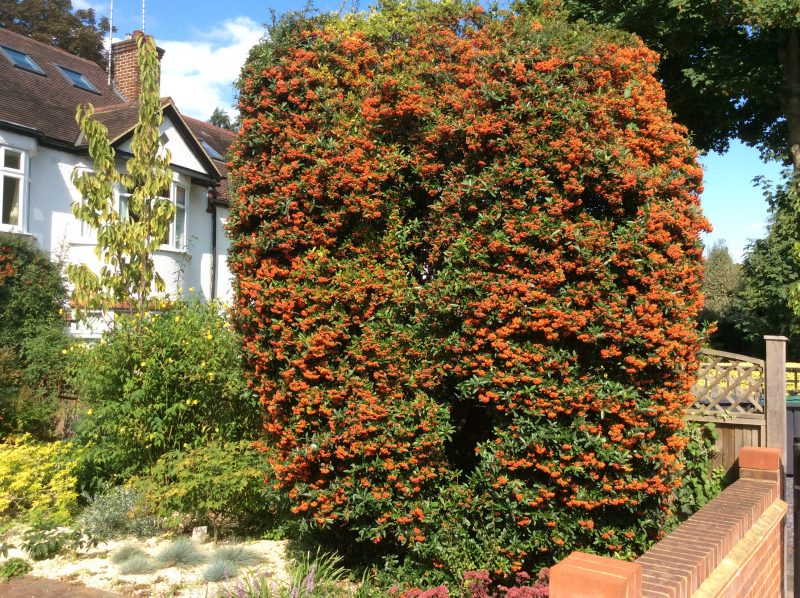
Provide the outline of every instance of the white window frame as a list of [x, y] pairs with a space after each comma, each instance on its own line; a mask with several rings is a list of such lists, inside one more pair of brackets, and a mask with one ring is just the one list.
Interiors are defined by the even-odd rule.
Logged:
[[[26, 151], [15, 147], [0, 145], [0, 231], [24, 232], [25, 228], [28, 194], [28, 185], [29, 157]], [[17, 224], [3, 222], [3, 214], [5, 213], [7, 200], [4, 196], [6, 178], [19, 180], [17, 215]], [[12, 152], [19, 155], [20, 168], [16, 169], [5, 166], [6, 152]]]
[[[172, 182], [170, 189], [170, 197], [160, 197], [163, 199], [170, 201], [175, 209], [175, 214], [170, 224], [167, 242], [161, 244], [161, 249], [183, 251], [187, 250], [188, 244], [187, 230], [189, 195], [189, 187], [180, 181]], [[130, 197], [130, 193], [124, 190], [124, 188], [121, 184], [115, 188], [117, 210], [123, 220], [127, 218], [127, 203], [124, 203], [125, 198]], [[183, 242], [179, 246], [178, 231], [178, 223], [179, 217], [183, 224]], [[181, 207], [178, 202], [179, 189], [183, 190], [183, 199], [184, 205]]]

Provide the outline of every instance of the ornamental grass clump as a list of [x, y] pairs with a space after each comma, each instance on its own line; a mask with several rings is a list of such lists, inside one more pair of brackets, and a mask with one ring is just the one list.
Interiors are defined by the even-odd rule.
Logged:
[[125, 544], [120, 547], [111, 555], [110, 559], [112, 563], [119, 565], [133, 557], [147, 557], [146, 553], [139, 547], [133, 544]]
[[129, 558], [118, 565], [118, 572], [123, 575], [139, 575], [152, 573], [158, 569], [159, 565], [148, 556], [145, 554], [132, 554]]
[[166, 546], [156, 555], [155, 560], [159, 568], [176, 567], [190, 567], [201, 564], [207, 560], [205, 556], [195, 545], [192, 541], [184, 537], [178, 537]]
[[273, 484], [284, 489], [295, 513], [316, 528], [376, 546], [372, 554], [407, 570], [416, 585], [459, 582], [463, 571], [485, 569], [498, 579], [551, 564], [575, 549], [629, 558], [657, 540], [672, 512], [672, 491], [679, 484], [683, 418], [697, 364], [703, 231], [709, 228], [698, 204], [702, 172], [684, 129], [673, 122], [654, 72], [658, 57], [633, 36], [527, 13], [489, 12], [474, 4], [419, 2], [411, 5], [386, 4], [367, 15], [284, 20], [252, 51], [239, 80], [241, 128], [232, 152], [229, 262], [237, 295], [232, 317], [242, 338], [251, 386], [264, 405]]

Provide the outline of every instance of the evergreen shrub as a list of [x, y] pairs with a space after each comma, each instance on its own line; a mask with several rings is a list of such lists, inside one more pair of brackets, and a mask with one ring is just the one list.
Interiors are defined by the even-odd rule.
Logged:
[[546, 565], [576, 549], [628, 558], [661, 536], [679, 479], [678, 457], [687, 440], [681, 431], [702, 337], [696, 325], [701, 298], [702, 245], [699, 234], [709, 227], [698, 205], [702, 172], [684, 129], [673, 122], [655, 73], [657, 57], [633, 37], [547, 17], [486, 11], [477, 5], [421, 3], [384, 5], [378, 12], [341, 18], [287, 19], [253, 50], [239, 80], [241, 127], [232, 155], [233, 196], [229, 224], [235, 292], [234, 323], [243, 338], [251, 385], [264, 403], [274, 479], [291, 499], [293, 511], [311, 525], [375, 546], [373, 554], [387, 554], [420, 585], [480, 568], [501, 576]]

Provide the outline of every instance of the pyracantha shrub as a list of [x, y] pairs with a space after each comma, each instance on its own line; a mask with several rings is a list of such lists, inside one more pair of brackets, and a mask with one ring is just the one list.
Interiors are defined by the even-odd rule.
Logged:
[[264, 402], [275, 483], [286, 489], [296, 512], [318, 527], [342, 529], [437, 572], [486, 568], [498, 575], [547, 564], [576, 548], [628, 557], [659, 537], [681, 469], [675, 458], [686, 442], [680, 432], [701, 338], [695, 322], [700, 307], [701, 233], [708, 226], [699, 209], [701, 172], [684, 130], [673, 123], [654, 73], [657, 57], [632, 37], [524, 14], [486, 13], [478, 6], [421, 4], [412, 9], [389, 5], [369, 16], [287, 21], [251, 53], [239, 81], [242, 127], [231, 158], [235, 189], [230, 218], [230, 263], [235, 276], [235, 324], [243, 337], [251, 385]]

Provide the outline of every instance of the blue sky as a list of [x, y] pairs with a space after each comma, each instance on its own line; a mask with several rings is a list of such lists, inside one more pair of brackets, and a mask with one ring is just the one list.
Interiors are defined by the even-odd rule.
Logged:
[[[265, 24], [271, 20], [270, 8], [277, 14], [302, 8], [304, 1], [213, 0], [147, 0], [145, 28], [165, 51], [162, 66], [162, 95], [172, 96], [183, 114], [206, 120], [217, 106], [232, 112], [234, 105], [233, 84], [250, 48], [264, 35]], [[760, 188], [753, 187], [752, 180], [758, 175], [774, 182], [778, 182], [781, 168], [777, 163], [765, 164], [759, 159], [758, 152], [734, 141], [726, 155], [710, 154], [701, 158], [705, 173], [702, 199], [703, 209], [715, 230], [703, 238], [709, 248], [718, 239], [725, 240], [735, 260], [741, 261], [745, 248], [749, 241], [764, 236], [767, 219], [767, 207]], [[114, 0], [114, 23], [119, 37], [142, 27], [142, 0]], [[100, 15], [108, 15], [109, 1], [72, 0], [75, 8], [94, 7]], [[314, 5], [320, 10], [338, 10], [342, 3], [329, 0], [315, 0]], [[370, 3], [365, 0], [361, 7], [365, 7]]]

